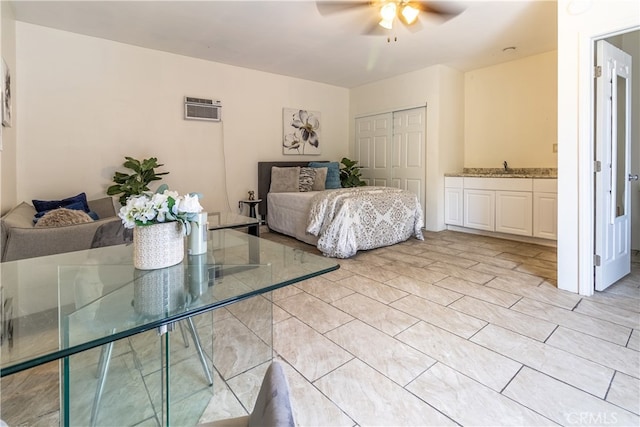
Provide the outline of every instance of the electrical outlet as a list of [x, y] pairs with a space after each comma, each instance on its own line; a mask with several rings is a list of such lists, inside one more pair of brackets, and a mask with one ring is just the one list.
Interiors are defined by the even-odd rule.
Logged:
[[556, 143], [552, 144], [552, 151], [553, 153], [557, 153], [558, 151], [558, 145], [559, 144]]

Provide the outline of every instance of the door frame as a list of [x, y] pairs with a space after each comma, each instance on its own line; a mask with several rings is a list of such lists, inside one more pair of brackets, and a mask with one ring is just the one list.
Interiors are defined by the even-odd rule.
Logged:
[[588, 123], [588, 126], [579, 126], [578, 135], [579, 140], [589, 142], [584, 146], [578, 145], [578, 206], [578, 237], [579, 241], [578, 268], [578, 291], [579, 295], [592, 296], [595, 291], [594, 259], [595, 249], [595, 182], [594, 178], [595, 168], [595, 136], [596, 112], [595, 108], [596, 91], [594, 81], [596, 46], [597, 41], [606, 39], [615, 36], [640, 30], [640, 26], [637, 26], [595, 36], [585, 36], [581, 45], [581, 50], [590, 60], [591, 67], [581, 67], [578, 71], [579, 87], [589, 87], [589, 109], [580, 109], [578, 119], [579, 123]]
[[[606, 39], [596, 41], [596, 66], [602, 67], [601, 75], [596, 77], [595, 149], [594, 160], [600, 159], [602, 165], [600, 172], [596, 172], [594, 182], [595, 187], [594, 242], [596, 254], [600, 256], [600, 263], [594, 267], [595, 273], [595, 291], [602, 291], [629, 273], [631, 265], [631, 228], [633, 209], [631, 202], [631, 186], [629, 182], [632, 148], [632, 130], [633, 124], [632, 115], [633, 91], [632, 56], [614, 45]], [[618, 215], [620, 204], [618, 200], [620, 168], [622, 168], [623, 180], [622, 205], [625, 210]], [[625, 81], [623, 98], [619, 100], [618, 77], [622, 77]], [[624, 141], [624, 162], [620, 164], [620, 140]], [[624, 129], [620, 129], [620, 117], [624, 117]], [[624, 104], [624, 110], [618, 111], [621, 100]], [[613, 69], [610, 60], [616, 61]], [[621, 246], [625, 248], [624, 252], [619, 252]], [[613, 206], [614, 200], [616, 204], [615, 212]], [[606, 102], [609, 97], [613, 102]], [[623, 64], [617, 64], [618, 59]], [[607, 193], [612, 193], [608, 198]]]

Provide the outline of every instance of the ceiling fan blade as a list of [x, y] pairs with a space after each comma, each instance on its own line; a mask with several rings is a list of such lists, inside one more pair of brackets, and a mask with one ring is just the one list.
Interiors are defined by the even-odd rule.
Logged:
[[464, 8], [452, 6], [451, 2], [435, 1], [410, 1], [409, 4], [419, 10], [423, 12], [438, 15], [442, 18], [446, 20], [450, 19], [456, 16], [464, 11]]
[[360, 1], [355, 0], [351, 1], [316, 1], [316, 6], [320, 14], [324, 16], [344, 12], [351, 10], [370, 6], [370, 1]]
[[371, 22], [368, 26], [363, 32], [364, 35], [370, 35], [375, 36], [388, 35], [390, 31], [384, 28], [379, 25], [379, 21], [377, 19], [373, 21], [371, 21]]

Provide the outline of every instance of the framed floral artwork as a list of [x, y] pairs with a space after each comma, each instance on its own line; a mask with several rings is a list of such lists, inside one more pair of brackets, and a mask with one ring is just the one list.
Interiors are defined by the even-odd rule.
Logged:
[[321, 148], [320, 144], [321, 140], [321, 116], [320, 112], [300, 109], [283, 108], [283, 154], [288, 155], [321, 155]]
[[11, 79], [10, 70], [6, 62], [3, 57], [2, 62], [2, 125], [7, 127], [11, 127], [11, 117], [12, 113], [11, 108]]

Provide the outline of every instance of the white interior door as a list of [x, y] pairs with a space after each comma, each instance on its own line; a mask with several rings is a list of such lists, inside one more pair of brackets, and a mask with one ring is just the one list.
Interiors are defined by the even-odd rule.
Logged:
[[600, 70], [596, 79], [596, 154], [597, 170], [595, 178], [596, 191], [595, 210], [595, 253], [596, 257], [595, 278], [595, 290], [603, 290], [630, 272], [631, 236], [630, 171], [631, 121], [631, 56], [602, 40], [597, 42], [597, 66]]
[[425, 208], [425, 162], [426, 158], [424, 150], [426, 149], [425, 138], [425, 130], [426, 108], [423, 107], [393, 112], [393, 140], [391, 152], [392, 186], [412, 192], [418, 196], [421, 206]]
[[392, 113], [386, 113], [373, 116], [369, 116], [356, 119], [355, 152], [355, 157], [361, 169], [361, 179], [371, 186], [391, 186], [390, 152], [391, 148], [393, 131]]

